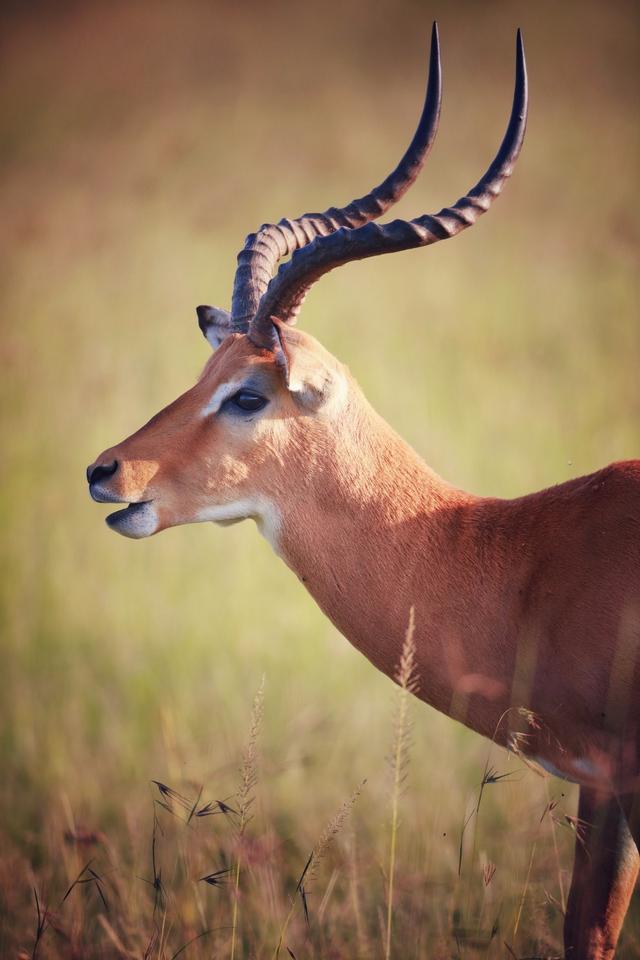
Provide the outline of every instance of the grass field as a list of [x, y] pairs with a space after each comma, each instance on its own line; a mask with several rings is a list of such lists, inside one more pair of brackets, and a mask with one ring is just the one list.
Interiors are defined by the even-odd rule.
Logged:
[[[349, 200], [386, 175], [412, 131], [421, 103], [430, 20], [440, 21], [445, 85], [441, 132], [424, 177], [398, 208], [403, 216], [441, 208], [475, 182], [502, 136], [510, 104], [515, 26], [524, 27], [532, 98], [528, 137], [516, 174], [490, 216], [451, 244], [350, 266], [323, 280], [308, 299], [300, 322], [349, 364], [375, 406], [441, 475], [478, 493], [514, 496], [640, 453], [637, 168], [638, 12], [633, 2], [536, 3], [331, 3], [105, 2], [5, 6], [0, 15], [3, 52], [0, 91], [2, 349], [0, 779], [0, 956], [45, 958], [176, 957], [192, 958], [231, 957], [235, 913], [235, 958], [272, 958], [283, 931], [282, 958], [385, 957], [394, 746], [401, 694], [340, 637], [249, 523], [230, 528], [182, 527], [138, 544], [110, 534], [87, 494], [83, 470], [99, 451], [124, 437], [191, 383], [208, 355], [193, 314], [197, 303], [228, 305], [237, 251], [246, 233], [262, 222]], [[575, 788], [539, 774], [414, 700], [398, 827], [390, 954], [397, 958], [558, 956], [572, 858]], [[640, 910], [635, 902], [619, 951], [623, 960], [640, 951]], [[309, 923], [297, 884], [312, 850], [333, 834], [304, 880]], [[264, 676], [264, 716], [251, 727], [252, 702]], [[239, 836], [238, 805], [244, 796], [253, 816]], [[38, 940], [35, 891], [45, 920]], [[351, 810], [339, 811], [361, 786]]]

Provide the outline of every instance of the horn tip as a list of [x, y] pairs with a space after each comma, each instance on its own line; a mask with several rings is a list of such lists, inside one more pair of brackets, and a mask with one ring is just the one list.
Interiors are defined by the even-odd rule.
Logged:
[[518, 27], [516, 37], [516, 70], [519, 78], [525, 87], [527, 82], [527, 67], [524, 46], [524, 42], [521, 28]]

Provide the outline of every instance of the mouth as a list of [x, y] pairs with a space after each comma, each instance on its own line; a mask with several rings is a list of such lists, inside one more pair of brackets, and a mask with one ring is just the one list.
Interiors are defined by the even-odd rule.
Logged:
[[109, 528], [122, 535], [134, 539], [139, 539], [152, 535], [158, 529], [158, 516], [152, 500], [130, 503], [123, 509], [113, 512], [106, 517], [105, 521]]
[[[135, 539], [143, 538], [155, 533], [158, 527], [158, 515], [151, 499], [129, 503], [125, 507], [110, 514], [104, 519], [109, 528], [124, 536]], [[93, 500], [100, 503], [127, 503], [124, 499], [103, 488], [98, 484], [91, 484], [90, 493]]]

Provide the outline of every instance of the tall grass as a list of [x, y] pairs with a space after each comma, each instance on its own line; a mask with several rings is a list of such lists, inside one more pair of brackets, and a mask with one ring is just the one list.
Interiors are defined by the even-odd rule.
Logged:
[[389, 761], [391, 777], [391, 816], [388, 873], [387, 915], [385, 949], [385, 960], [391, 958], [393, 904], [397, 846], [397, 839], [399, 824], [399, 807], [401, 792], [406, 780], [409, 762], [411, 727], [409, 712], [409, 697], [418, 692], [418, 679], [416, 666], [415, 631], [415, 608], [411, 607], [408, 625], [396, 674], [398, 688], [393, 729], [393, 741]]
[[[405, 638], [392, 719], [393, 749], [390, 757], [379, 756], [380, 776], [373, 775], [369, 785], [378, 785], [374, 807], [383, 801], [391, 772], [391, 825], [384, 882], [376, 882], [376, 838], [367, 830], [363, 853], [356, 850], [352, 836], [363, 830], [363, 821], [354, 822], [349, 852], [336, 846], [362, 792], [364, 782], [343, 802], [306, 855], [304, 837], [290, 838], [291, 850], [282, 849], [281, 799], [268, 797], [275, 785], [271, 777], [258, 788], [257, 747], [263, 712], [263, 682], [254, 700], [246, 745], [242, 753], [240, 785], [233, 799], [217, 799], [214, 784], [153, 782], [153, 805], [146, 818], [140, 819], [130, 840], [137, 848], [133, 867], [107, 837], [75, 826], [67, 841], [72, 855], [64, 866], [71, 879], [54, 892], [61, 880], [51, 860], [39, 873], [48, 893], [45, 901], [36, 887], [33, 931], [23, 942], [27, 955], [59, 957], [88, 955], [109, 957], [113, 948], [123, 956], [157, 957], [173, 960], [184, 954], [200, 958], [225, 955], [281, 958], [284, 952], [291, 957], [406, 955], [410, 944], [416, 956], [437, 956], [447, 939], [438, 934], [431, 911], [449, 906], [454, 940], [465, 953], [482, 947], [485, 956], [500, 957], [505, 949], [516, 958], [520, 937], [519, 928], [526, 906], [540, 897], [533, 864], [549, 879], [553, 874], [553, 850], [559, 842], [548, 840], [541, 829], [544, 822], [572, 822], [571, 815], [563, 815], [564, 799], [554, 796], [533, 823], [520, 828], [523, 873], [505, 874], [518, 860], [505, 861], [504, 848], [493, 847], [497, 863], [483, 852], [478, 871], [473, 856], [459, 866], [466, 890], [452, 888], [422, 905], [425, 878], [431, 877], [427, 858], [413, 859], [418, 838], [415, 823], [400, 831], [399, 798], [404, 797], [405, 814], [411, 814], [415, 793], [408, 781], [409, 696], [414, 686], [413, 616]], [[505, 790], [519, 782], [498, 773], [486, 762], [478, 795], [472, 800], [476, 834], [488, 838], [480, 813], [490, 822], [498, 806], [485, 793], [488, 786], [500, 783]], [[539, 916], [537, 946], [540, 957], [557, 956], [544, 936]], [[561, 906], [545, 888], [547, 907], [560, 918]], [[394, 898], [395, 880], [399, 879], [402, 898]], [[386, 923], [380, 908], [386, 892]], [[510, 837], [517, 836], [515, 819], [510, 825]], [[419, 926], [426, 925], [427, 936], [421, 939]], [[498, 863], [504, 875], [497, 880]]]
[[254, 793], [258, 779], [257, 760], [258, 739], [263, 716], [264, 682], [264, 677], [254, 698], [248, 742], [243, 757], [241, 772], [241, 781], [237, 796], [239, 822], [238, 833], [238, 844], [236, 860], [231, 944], [230, 957], [234, 960], [235, 955], [240, 889], [240, 878], [242, 854], [242, 846], [244, 841], [246, 828], [251, 818], [251, 810], [255, 802], [255, 797]]
[[318, 867], [327, 853], [330, 846], [342, 830], [362, 790], [364, 783], [355, 789], [351, 796], [345, 800], [338, 811], [326, 826], [317, 843], [313, 848], [309, 856], [295, 887], [295, 896], [292, 897], [289, 909], [280, 928], [278, 940], [274, 954], [274, 960], [278, 960], [297, 902], [298, 895], [302, 905], [306, 921], [309, 925], [309, 913], [307, 899], [308, 889], [316, 877]]

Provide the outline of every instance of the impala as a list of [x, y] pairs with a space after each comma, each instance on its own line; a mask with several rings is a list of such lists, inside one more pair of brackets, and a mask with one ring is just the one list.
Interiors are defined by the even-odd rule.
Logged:
[[197, 307], [199, 326], [214, 350], [197, 383], [126, 440], [102, 453], [86, 472], [95, 501], [128, 505], [107, 517], [108, 526], [127, 537], [143, 538], [175, 525], [203, 521], [227, 524], [250, 517], [340, 631], [378, 668], [393, 677], [413, 606], [420, 699], [556, 775], [579, 784], [579, 834], [564, 930], [566, 952], [572, 959], [612, 957], [638, 873], [640, 825], [640, 460], [614, 464], [595, 473], [512, 501], [479, 497], [456, 488], [439, 477], [371, 408], [347, 368], [310, 336], [292, 327], [308, 288], [323, 274], [350, 261], [430, 244], [459, 234], [489, 208], [511, 173], [524, 139], [527, 109], [527, 77], [521, 36], [517, 35], [514, 101], [507, 131], [495, 159], [477, 185], [452, 206], [434, 214], [377, 225], [373, 222], [401, 197], [417, 177], [434, 140], [440, 112], [441, 75], [438, 36], [434, 25], [426, 100], [417, 130], [399, 165], [377, 188], [345, 207], [264, 226], [249, 236], [239, 255], [230, 312], [207, 306]]

